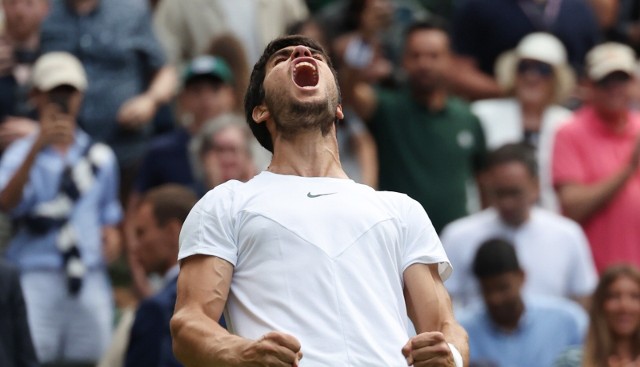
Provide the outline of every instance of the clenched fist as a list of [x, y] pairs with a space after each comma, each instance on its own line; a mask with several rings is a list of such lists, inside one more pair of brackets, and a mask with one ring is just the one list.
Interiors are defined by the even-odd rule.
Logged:
[[297, 367], [302, 355], [300, 342], [294, 336], [279, 332], [271, 332], [266, 334], [260, 339], [249, 344], [241, 353], [242, 366], [271, 367]]
[[411, 338], [401, 350], [407, 361], [407, 365], [417, 367], [456, 367], [452, 352], [443, 335], [441, 332], [425, 332]]

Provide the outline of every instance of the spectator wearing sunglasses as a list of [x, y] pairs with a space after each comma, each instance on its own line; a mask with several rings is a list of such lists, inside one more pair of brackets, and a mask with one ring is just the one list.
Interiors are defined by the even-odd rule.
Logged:
[[629, 108], [636, 60], [634, 52], [629, 46], [616, 43], [604, 43], [592, 49], [587, 56], [587, 76], [589, 80], [589, 95], [586, 105], [578, 110], [568, 124], [560, 128], [556, 137], [552, 163], [553, 181], [564, 214], [581, 223], [588, 237], [597, 269], [601, 272], [608, 266], [622, 261], [640, 265], [640, 172], [640, 114]]
[[574, 73], [568, 63], [566, 50], [560, 41], [549, 33], [533, 33], [523, 38], [515, 49], [503, 54], [496, 63], [496, 77], [503, 90], [509, 97], [505, 98], [484, 100], [473, 103], [472, 110], [480, 119], [485, 135], [488, 148], [495, 149], [509, 143], [525, 143], [535, 148], [537, 161], [539, 166], [540, 197], [539, 202], [546, 209], [557, 211], [558, 206], [551, 180], [551, 157], [554, 137], [558, 127], [570, 118], [571, 112], [559, 104], [569, 96], [575, 85]]

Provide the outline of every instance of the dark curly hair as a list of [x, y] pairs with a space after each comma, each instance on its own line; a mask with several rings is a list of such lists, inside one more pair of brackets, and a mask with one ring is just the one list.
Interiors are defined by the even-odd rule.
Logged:
[[261, 145], [266, 149], [273, 153], [273, 142], [270, 134], [265, 124], [256, 123], [252, 116], [253, 109], [264, 101], [265, 93], [263, 84], [266, 73], [266, 64], [273, 54], [282, 49], [291, 46], [296, 46], [301, 45], [319, 51], [327, 61], [329, 67], [333, 74], [338, 89], [339, 101], [340, 99], [340, 91], [337, 78], [337, 74], [326, 52], [317, 42], [310, 38], [298, 35], [292, 35], [278, 38], [270, 42], [266, 47], [261, 57], [255, 65], [251, 74], [248, 88], [244, 98], [246, 120], [253, 134]]

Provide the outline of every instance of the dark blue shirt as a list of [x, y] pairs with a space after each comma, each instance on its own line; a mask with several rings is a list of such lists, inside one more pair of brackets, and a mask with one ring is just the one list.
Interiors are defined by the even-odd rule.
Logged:
[[117, 114], [122, 104], [129, 99], [145, 91], [152, 77], [165, 63], [163, 51], [153, 32], [150, 12], [145, 2], [126, 0], [101, 0], [96, 9], [85, 15], [79, 15], [63, 0], [54, 0], [48, 17], [43, 24], [41, 34], [41, 48], [43, 53], [53, 51], [64, 51], [72, 53], [81, 60], [88, 77], [88, 86], [79, 119], [82, 127], [93, 139], [106, 142], [113, 148], [121, 164], [133, 163], [144, 154], [144, 143], [150, 131], [150, 127], [140, 130], [128, 130], [120, 128], [116, 120]]
[[134, 189], [138, 192], [143, 193], [155, 187], [168, 183], [174, 183], [184, 185], [194, 189], [198, 194], [201, 190], [197, 186], [192, 169], [192, 165], [189, 158], [188, 146], [191, 138], [190, 134], [183, 128], [179, 128], [174, 131], [159, 136], [153, 139], [143, 159], [135, 182]]
[[457, 10], [454, 14], [453, 25], [453, 45], [456, 52], [474, 58], [478, 63], [479, 68], [486, 73], [494, 75], [494, 62], [502, 52], [515, 48], [521, 39], [527, 34], [539, 31], [547, 31], [559, 38], [567, 49], [569, 60], [572, 66], [578, 70], [582, 69], [585, 55], [600, 39], [599, 29], [594, 14], [585, 0], [549, 0], [548, 3], [561, 2], [557, 16], [550, 18], [549, 26], [544, 30], [544, 19], [537, 19], [531, 13], [529, 17], [520, 4], [529, 1], [507, 0], [466, 0]]

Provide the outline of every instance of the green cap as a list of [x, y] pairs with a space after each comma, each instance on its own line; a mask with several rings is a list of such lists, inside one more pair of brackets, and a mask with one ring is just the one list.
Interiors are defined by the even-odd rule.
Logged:
[[233, 84], [233, 76], [231, 71], [226, 62], [219, 57], [209, 56], [200, 56], [191, 60], [184, 69], [182, 76], [183, 85], [184, 84], [194, 77], [203, 76], [211, 76], [219, 79], [225, 83], [229, 84]]

